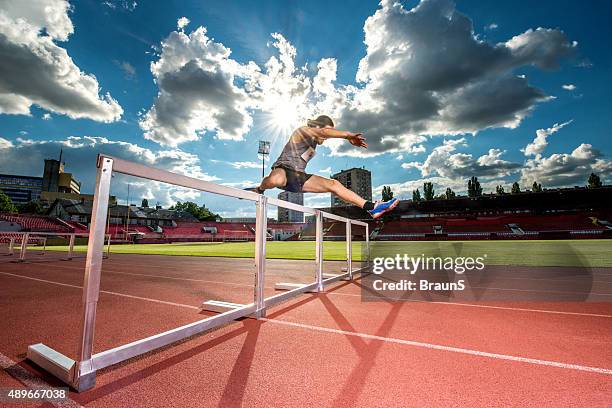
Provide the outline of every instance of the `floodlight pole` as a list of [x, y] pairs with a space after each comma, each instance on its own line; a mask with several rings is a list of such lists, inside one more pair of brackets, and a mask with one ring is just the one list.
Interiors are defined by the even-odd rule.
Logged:
[[265, 159], [266, 155], [269, 155], [270, 147], [270, 142], [268, 141], [260, 140], [259, 143], [258, 154], [262, 154], [262, 178], [266, 177], [265, 176]]

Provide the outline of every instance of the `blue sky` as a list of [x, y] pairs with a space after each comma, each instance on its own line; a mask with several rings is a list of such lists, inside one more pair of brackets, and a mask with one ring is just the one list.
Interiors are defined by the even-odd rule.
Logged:
[[[355, 165], [371, 169], [376, 192], [385, 184], [405, 198], [424, 181], [432, 180], [440, 193], [447, 185], [460, 192], [471, 174], [479, 176], [487, 190], [519, 180], [526, 187], [535, 179], [547, 187], [582, 184], [593, 170], [609, 183], [612, 175], [609, 100], [611, 56], [606, 41], [612, 37], [612, 7], [608, 2], [512, 1], [405, 1], [400, 4], [357, 1], [328, 2], [266, 1], [74, 1], [44, 0], [55, 13], [49, 15], [14, 0], [0, 0], [1, 53], [37, 58], [20, 68], [26, 57], [0, 61], [0, 172], [40, 176], [43, 158], [57, 155], [63, 146], [68, 169], [84, 182], [85, 192], [92, 190], [95, 152], [106, 152], [141, 162], [240, 187], [258, 182], [261, 171], [256, 153], [258, 139], [272, 140], [272, 156], [278, 155], [292, 126], [320, 113], [329, 113], [341, 127], [364, 132], [372, 147], [367, 155], [339, 145], [320, 148], [307, 170], [324, 176]], [[167, 204], [177, 199], [194, 199], [228, 216], [252, 214], [250, 206], [142, 183], [134, 185], [134, 195]], [[327, 205], [329, 196], [309, 196], [307, 204]], [[125, 179], [116, 180], [113, 192], [125, 198]], [[31, 33], [26, 41], [14, 32], [19, 28]], [[176, 22], [184, 16], [190, 22], [179, 27]], [[64, 49], [66, 57], [49, 62]], [[43, 77], [47, 85], [31, 85]], [[531, 154], [524, 151], [531, 142]]]

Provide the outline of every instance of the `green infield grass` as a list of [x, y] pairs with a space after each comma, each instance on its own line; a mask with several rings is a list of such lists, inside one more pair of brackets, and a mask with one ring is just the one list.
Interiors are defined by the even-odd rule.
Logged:
[[[372, 257], [401, 255], [405, 253], [411, 256], [449, 256], [480, 257], [486, 255], [486, 264], [493, 265], [558, 266], [612, 267], [612, 240], [504, 240], [490, 241], [381, 241], [372, 243], [371, 251]], [[134, 254], [213, 257], [234, 257], [239, 258], [254, 257], [254, 242], [238, 242], [236, 243], [185, 243], [163, 244], [128, 244], [111, 246], [111, 254]], [[311, 241], [275, 241], [267, 243], [266, 249], [267, 259], [315, 259], [315, 243]], [[346, 243], [341, 241], [324, 242], [324, 260], [346, 260]], [[357, 261], [364, 259], [364, 242], [354, 242], [353, 259]], [[48, 250], [67, 251], [65, 246], [51, 246]], [[86, 251], [86, 246], [75, 246], [76, 251]]]

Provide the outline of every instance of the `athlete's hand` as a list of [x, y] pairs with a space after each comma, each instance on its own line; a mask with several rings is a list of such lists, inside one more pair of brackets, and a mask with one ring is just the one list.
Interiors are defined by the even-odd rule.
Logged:
[[368, 148], [368, 145], [365, 138], [362, 133], [353, 133], [355, 134], [350, 134], [347, 136], [347, 140], [353, 145], [359, 147]]

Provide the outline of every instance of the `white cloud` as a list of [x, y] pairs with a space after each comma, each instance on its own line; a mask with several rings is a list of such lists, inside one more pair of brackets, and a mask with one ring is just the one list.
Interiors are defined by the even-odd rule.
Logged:
[[403, 154], [401, 154], [397, 156], [396, 155], [395, 160], [400, 160], [400, 161], [404, 159], [404, 158]]
[[48, 121], [46, 120], [51, 120], [52, 118], [51, 114], [47, 113], [44, 113], [41, 118], [43, 120]]
[[229, 163], [232, 167], [236, 169], [251, 168], [255, 168], [259, 169], [263, 166], [261, 165], [263, 164], [250, 161], [244, 162], [239, 162], [231, 162]]
[[318, 171], [318, 173], [323, 174], [327, 174], [327, 175], [331, 174], [332, 171], [331, 166], [326, 168], [325, 168]]
[[210, 159], [209, 161], [213, 163], [217, 163], [222, 164], [233, 167], [234, 169], [253, 168], [261, 169], [263, 163], [259, 163], [251, 161], [239, 161], [233, 162], [214, 159]]
[[409, 162], [403, 163], [401, 165], [402, 168], [407, 169], [415, 168], [420, 170], [422, 166], [422, 163], [414, 161], [413, 162]]
[[52, 112], [66, 115], [72, 118], [87, 118], [102, 122], [111, 122], [119, 119], [123, 111], [115, 99], [108, 94], [100, 95], [100, 88], [95, 75], [83, 73], [75, 64], [65, 49], [58, 46], [55, 41], [66, 41], [74, 29], [69, 17], [70, 5], [66, 0], [43, 0], [36, 2], [24, 2], [13, 0], [3, 0], [0, 12], [0, 93], [0, 113], [30, 115], [30, 108], [34, 104]]
[[[465, 138], [446, 140], [432, 151], [422, 163], [414, 161], [402, 163], [401, 167], [405, 169], [418, 169], [424, 178], [395, 184], [396, 190], [408, 193], [426, 181], [433, 181], [439, 190], [450, 187], [458, 191], [464, 191], [467, 179], [472, 176], [477, 176], [486, 191], [493, 191], [498, 184], [505, 185], [510, 183], [508, 177], [519, 173], [521, 185], [530, 185], [535, 181], [548, 188], [584, 185], [591, 171], [598, 174], [604, 182], [612, 182], [612, 161], [605, 158], [601, 152], [595, 149], [589, 144], [582, 144], [570, 153], [558, 153], [543, 158], [542, 153], [548, 144], [547, 137], [571, 123], [572, 120], [545, 129], [539, 129], [536, 133], [536, 138], [522, 150], [527, 157], [532, 156], [523, 163], [516, 163], [504, 160], [502, 156], [505, 152], [499, 149], [489, 149], [487, 153], [476, 158], [469, 154], [455, 151], [467, 147]], [[377, 189], [383, 189], [381, 184]]]
[[[560, 60], [572, 53], [577, 45], [569, 42], [562, 31], [539, 28], [526, 31], [504, 43], [490, 44], [480, 39], [474, 34], [472, 20], [456, 10], [451, 0], [424, 0], [411, 10], [404, 9], [403, 3], [384, 0], [380, 9], [366, 21], [364, 28], [365, 33], [366, 55], [360, 62], [356, 78], [364, 86], [354, 91], [354, 97], [342, 108], [338, 122], [341, 126], [366, 131], [371, 153], [407, 150], [414, 144], [413, 137], [423, 135], [452, 135], [477, 132], [484, 129], [498, 127], [516, 128], [537, 103], [549, 99], [542, 91], [529, 85], [526, 78], [520, 78], [512, 73], [516, 68], [531, 65], [546, 69], [555, 68]], [[344, 144], [333, 153], [354, 155], [355, 151]]]
[[487, 30], [491, 31], [496, 30], [499, 26], [498, 24], [493, 22], [493, 23], [488, 24], [485, 28]]
[[605, 159], [599, 150], [593, 149], [592, 145], [583, 143], [570, 153], [553, 154], [547, 157], [542, 157], [538, 155], [533, 159], [527, 160], [526, 164], [521, 173], [521, 184], [530, 185], [536, 181], [547, 187], [556, 187], [580, 185], [585, 185], [589, 175], [593, 172], [599, 175], [603, 181], [609, 183], [612, 179], [612, 161]]
[[13, 147], [13, 143], [10, 141], [1, 137], [0, 138], [0, 149], [8, 149]]
[[190, 22], [190, 20], [189, 19], [185, 17], [182, 17], [177, 20], [177, 27], [179, 30], [183, 30]]
[[559, 124], [554, 124], [551, 128], [543, 129], [538, 129], [536, 132], [536, 136], [532, 142], [528, 144], [525, 148], [520, 150], [527, 156], [537, 156], [541, 154], [544, 150], [548, 144], [547, 137], [554, 133], [555, 133], [572, 122], [574, 120], [572, 120]]
[[308, 193], [304, 195], [304, 206], [312, 208], [329, 208], [331, 205], [331, 194], [310, 194]]
[[[73, 173], [78, 180], [82, 182], [82, 191], [86, 193], [93, 191], [95, 180], [95, 166], [97, 153], [101, 153], [186, 175], [206, 181], [215, 181], [219, 179], [204, 172], [200, 166], [200, 162], [197, 156], [177, 149], [153, 151], [129, 142], [110, 140], [102, 137], [86, 136], [72, 137], [61, 140], [34, 140], [18, 139], [13, 142], [0, 138], [0, 172], [35, 176], [42, 174], [44, 159], [57, 156], [62, 148], [67, 166], [67, 170]], [[123, 194], [129, 179], [131, 186], [131, 196], [138, 198], [154, 198], [166, 206], [178, 200], [195, 199], [201, 196], [198, 191], [186, 189], [161, 183], [117, 175], [113, 180], [113, 194]], [[39, 174], [32, 174], [32, 162], [40, 165]]]
[[255, 207], [253, 206], [249, 206], [247, 207], [242, 207], [232, 210], [223, 210], [218, 212], [219, 215], [224, 218], [253, 218], [256, 216]]
[[133, 0], [103, 0], [102, 4], [114, 10], [117, 9], [122, 9], [128, 11], [133, 11], [137, 6], [137, 2]]
[[119, 61], [115, 60], [114, 63], [122, 70], [124, 74], [124, 78], [130, 80], [135, 78], [136, 76], [136, 71], [133, 65], [126, 61]]
[[[41, 0], [33, 1], [11, 0], [0, 0], [1, 12], [3, 17], [2, 22], [6, 24], [9, 19], [11, 24], [18, 25], [24, 24], [34, 32], [28, 33], [32, 36], [37, 35], [40, 30], [44, 29], [51, 38], [61, 41], [66, 41], [70, 35], [74, 32], [74, 27], [68, 15], [70, 11], [70, 4], [64, 0]], [[8, 31], [8, 26], [3, 29]], [[12, 29], [18, 29], [16, 26]]]
[[252, 124], [252, 119], [247, 110], [248, 104], [246, 92], [234, 83], [235, 76], [244, 68], [230, 57], [231, 51], [222, 44], [213, 41], [207, 36], [205, 27], [200, 27], [188, 35], [181, 31], [175, 31], [162, 41], [162, 50], [158, 60], [151, 64], [151, 71], [159, 88], [159, 92], [152, 108], [141, 117], [140, 124], [146, 138], [164, 145], [175, 146], [183, 142], [197, 140], [199, 136], [207, 132], [215, 132], [219, 139], [241, 140]]
[[252, 181], [244, 180], [246, 181], [234, 182], [226, 182], [222, 183], [223, 185], [236, 188], [241, 188], [239, 189], [253, 187], [259, 185], [259, 181]]
[[573, 84], [565, 84], [561, 87], [565, 90], [569, 91], [573, 91], [578, 88], [577, 87], [577, 86]]
[[467, 147], [465, 138], [458, 139], [444, 140], [443, 144], [433, 149], [424, 162], [412, 162], [402, 163], [401, 167], [405, 169], [418, 169], [423, 177], [431, 177], [436, 175], [445, 179], [454, 180], [464, 180], [472, 176], [476, 176], [485, 180], [494, 178], [496, 179], [510, 175], [518, 171], [522, 165], [501, 159], [504, 152], [498, 149], [491, 149], [484, 155], [474, 158], [471, 154], [463, 153], [454, 153], [458, 147]]
[[553, 69], [578, 46], [557, 29], [530, 29], [504, 42], [493, 44], [483, 41], [474, 33], [472, 21], [456, 10], [452, 0], [423, 0], [409, 11], [399, 2], [383, 0], [380, 7], [364, 24], [366, 54], [360, 62], [356, 76], [358, 86], [337, 84], [337, 61], [332, 58], [311, 61], [301, 67], [296, 65], [297, 49], [279, 33], [273, 33], [269, 45], [278, 51], [261, 67], [253, 62], [242, 64], [231, 58], [230, 48], [209, 38], [203, 26], [188, 34], [179, 28], [162, 41], [162, 51], [151, 69], [160, 90], [153, 106], [139, 121], [146, 137], [159, 143], [174, 146], [210, 133], [221, 139], [242, 140], [251, 127], [253, 113], [262, 113], [263, 131], [285, 136], [307, 118], [322, 113], [332, 116], [340, 128], [366, 132], [369, 150], [357, 149], [340, 140], [326, 141], [332, 155], [368, 157], [390, 152], [415, 154], [425, 152], [422, 142], [433, 135], [460, 135], [497, 127], [516, 128], [536, 104], [552, 99], [541, 90], [530, 85], [526, 77], [518, 77], [513, 71], [526, 66], [535, 66], [541, 69]]

